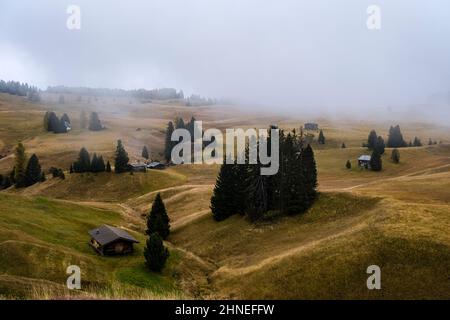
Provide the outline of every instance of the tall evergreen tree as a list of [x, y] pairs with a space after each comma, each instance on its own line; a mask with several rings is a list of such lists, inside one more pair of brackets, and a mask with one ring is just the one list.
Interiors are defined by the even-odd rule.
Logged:
[[168, 249], [164, 245], [162, 240], [158, 233], [152, 233], [146, 242], [146, 246], [144, 249], [144, 256], [146, 261], [146, 265], [151, 271], [158, 272], [162, 270], [164, 266], [169, 255]]
[[111, 172], [112, 170], [111, 171], [111, 166], [109, 161], [108, 160], [106, 166], [105, 171], [107, 172]]
[[49, 121], [50, 113], [51, 112], [47, 111], [44, 116], [43, 122], [44, 130], [46, 131], [50, 131], [49, 128]]
[[304, 177], [307, 197], [308, 199], [308, 205], [312, 203], [316, 199], [317, 177], [317, 170], [315, 158], [314, 153], [312, 147], [308, 144], [306, 148], [301, 152], [301, 158], [303, 163]]
[[166, 132], [165, 143], [164, 156], [167, 163], [168, 161], [168, 164], [171, 160], [171, 155], [172, 149], [174, 145], [174, 142], [171, 141], [172, 134], [174, 130], [174, 127], [172, 121], [170, 121], [167, 126]]
[[100, 120], [98, 115], [96, 112], [92, 112], [90, 116], [89, 123], [89, 130], [94, 131], [99, 131], [103, 129], [103, 127]]
[[221, 221], [238, 212], [237, 211], [235, 205], [235, 199], [233, 187], [235, 183], [235, 179], [233, 173], [234, 165], [228, 163], [227, 165], [225, 161], [221, 166], [216, 182], [211, 199], [211, 203], [210, 207], [212, 211], [213, 216], [216, 221]]
[[48, 115], [48, 122], [47, 127], [48, 131], [51, 131], [57, 133], [60, 129], [60, 122], [58, 118], [54, 112], [49, 112]]
[[283, 214], [294, 214], [303, 212], [308, 206], [309, 202], [307, 190], [305, 183], [304, 170], [300, 150], [295, 148], [294, 139], [290, 132], [284, 141], [282, 148], [283, 152], [282, 176], [280, 190], [281, 205], [280, 209]]
[[87, 150], [83, 147], [80, 151], [79, 153], [78, 160], [73, 164], [73, 168], [76, 173], [80, 173], [89, 172], [91, 169], [91, 163], [90, 156]]
[[247, 214], [249, 218], [252, 222], [259, 220], [268, 209], [268, 197], [267, 192], [266, 177], [260, 174], [260, 170], [261, 166], [256, 164], [247, 166], [249, 167], [249, 176], [247, 192], [247, 204], [246, 208]]
[[129, 158], [127, 152], [126, 152], [121, 140], [118, 140], [117, 145], [115, 156], [115, 172], [117, 173], [121, 173], [129, 171]]
[[150, 156], [149, 157], [149, 153], [147, 147], [148, 146], [144, 146], [142, 152], [142, 157], [148, 160]]
[[422, 146], [422, 144], [421, 140], [417, 137], [415, 137], [414, 140], [413, 145], [414, 147], [418, 147]]
[[371, 150], [372, 150], [377, 146], [378, 138], [377, 134], [375, 130], [371, 130], [370, 134], [369, 132], [367, 147]]
[[105, 172], [106, 168], [103, 157], [101, 154], [98, 158], [98, 165], [97, 163], [98, 168], [98, 172]]
[[165, 206], [161, 197], [160, 193], [158, 193], [155, 198], [150, 212], [147, 216], [147, 227], [146, 234], [149, 235], [156, 232], [160, 235], [162, 239], [166, 239], [170, 232], [170, 220], [167, 213]]
[[14, 177], [15, 187], [17, 188], [21, 188], [26, 186], [26, 160], [25, 149], [22, 143], [20, 142], [17, 146], [15, 150], [15, 156]]
[[92, 157], [90, 168], [90, 171], [94, 173], [95, 173], [99, 172], [98, 159], [96, 153], [94, 153]]
[[372, 153], [370, 164], [371, 170], [376, 171], [381, 171], [382, 169], [382, 161], [380, 153], [378, 149], [376, 148], [375, 148]]
[[385, 153], [385, 144], [384, 140], [380, 135], [377, 139], [377, 142], [376, 147], [378, 150], [381, 156], [382, 155]]
[[343, 142], [341, 146], [342, 149], [345, 149], [346, 148], [346, 144]]
[[33, 154], [28, 161], [27, 167], [26, 170], [26, 186], [30, 186], [40, 181], [41, 179], [41, 167], [39, 163], [38, 157], [34, 154]]

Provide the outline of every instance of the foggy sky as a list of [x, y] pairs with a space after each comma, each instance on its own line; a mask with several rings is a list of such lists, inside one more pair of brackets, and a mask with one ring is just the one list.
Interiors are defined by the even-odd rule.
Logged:
[[[173, 87], [192, 93], [219, 98], [231, 98], [242, 102], [293, 108], [304, 106], [327, 107], [346, 107], [403, 105], [423, 103], [430, 94], [450, 91], [450, 2], [438, 0], [328, 0], [293, 1], [283, 0], [152, 0], [144, 1], [70, 0], [0, 0], [0, 79], [25, 81], [45, 89], [49, 85], [85, 86], [133, 89], [138, 88]], [[371, 31], [366, 28], [367, 7], [372, 4], [380, 5], [382, 14], [381, 31]], [[81, 6], [81, 31], [70, 31], [66, 28], [67, 8], [71, 3]]]

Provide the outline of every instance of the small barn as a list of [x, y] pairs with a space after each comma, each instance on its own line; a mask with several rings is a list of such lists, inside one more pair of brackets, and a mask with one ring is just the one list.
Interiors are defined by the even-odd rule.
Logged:
[[103, 225], [95, 229], [89, 231], [89, 234], [91, 237], [89, 244], [95, 251], [101, 255], [123, 255], [128, 254], [133, 252], [133, 243], [140, 243], [128, 233], [121, 229], [107, 225]]
[[304, 128], [305, 130], [309, 130], [318, 131], [319, 129], [319, 127], [317, 123], [306, 123], [304, 124]]
[[147, 163], [147, 168], [150, 169], [164, 169], [166, 166], [162, 163], [158, 162], [154, 161], [156, 162], [152, 162], [148, 164]]
[[142, 163], [132, 163], [134, 164], [130, 164], [130, 167], [131, 171], [136, 172], [145, 172], [147, 167], [146, 164]]
[[361, 155], [358, 159], [358, 163], [359, 167], [363, 168], [370, 169], [370, 165], [371, 157], [370, 155]]

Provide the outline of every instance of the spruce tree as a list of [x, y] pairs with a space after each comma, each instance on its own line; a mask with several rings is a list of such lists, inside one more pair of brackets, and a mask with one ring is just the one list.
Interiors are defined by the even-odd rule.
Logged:
[[78, 160], [73, 164], [73, 168], [76, 173], [80, 173], [89, 172], [91, 169], [91, 163], [90, 156], [87, 150], [83, 147], [80, 151], [79, 153]]
[[98, 172], [105, 172], [106, 169], [104, 161], [103, 156], [100, 155], [98, 158], [98, 162], [97, 164], [98, 168]]
[[369, 150], [372, 150], [377, 146], [378, 138], [377, 134], [375, 130], [371, 130], [371, 132], [369, 133], [367, 146]]
[[107, 172], [111, 172], [112, 170], [111, 171], [111, 166], [109, 161], [107, 161], [106, 167], [105, 171]]
[[249, 166], [249, 176], [247, 192], [248, 193], [246, 206], [247, 216], [249, 217], [250, 221], [254, 222], [260, 219], [267, 212], [268, 208], [267, 200], [268, 200], [267, 190], [266, 177], [260, 174], [261, 165], [253, 164]]
[[387, 145], [388, 148], [397, 148], [406, 147], [407, 143], [404, 141], [402, 133], [399, 125], [398, 125], [394, 127], [391, 126], [389, 130], [389, 135]]
[[396, 148], [392, 150], [391, 158], [394, 163], [398, 164], [400, 161], [400, 153], [398, 149]]
[[44, 116], [43, 122], [44, 130], [46, 131], [50, 131], [49, 128], [49, 119], [50, 113], [51, 112], [47, 111]]
[[129, 158], [127, 153], [123, 145], [121, 140], [117, 140], [117, 146], [115, 156], [115, 172], [117, 173], [121, 173], [129, 171]]
[[22, 143], [18, 143], [18, 144], [15, 150], [15, 158], [14, 175], [14, 179], [15, 187], [17, 188], [21, 188], [26, 186], [26, 160], [25, 149]]
[[342, 149], [345, 149], [346, 148], [346, 144], [343, 142], [341, 146]]
[[347, 160], [346, 167], [347, 169], [351, 169], [352, 166], [350, 160]]
[[171, 154], [174, 143], [171, 139], [174, 128], [173, 123], [170, 121], [167, 126], [165, 140], [164, 158], [168, 164], [171, 160]]
[[283, 214], [287, 214], [289, 215], [304, 212], [309, 205], [310, 201], [305, 182], [303, 162], [301, 158], [300, 150], [295, 148], [294, 139], [290, 133], [289, 133], [284, 141], [282, 148], [283, 152], [282, 175], [281, 180], [280, 193], [281, 205], [280, 209]]
[[97, 113], [96, 112], [92, 112], [90, 116], [89, 123], [89, 130], [94, 131], [99, 131], [103, 129], [103, 127]]
[[211, 199], [211, 203], [210, 207], [213, 215], [213, 218], [217, 221], [221, 221], [238, 212], [237, 211], [235, 205], [235, 197], [233, 187], [235, 183], [235, 179], [233, 174], [234, 164], [227, 164], [224, 160], [224, 162], [221, 166], [219, 173], [217, 177], [215, 185]]
[[94, 173], [95, 173], [99, 172], [98, 163], [98, 159], [96, 153], [94, 153], [92, 157], [90, 168], [90, 171]]
[[149, 158], [149, 154], [148, 150], [146, 146], [144, 146], [142, 152], [142, 157], [148, 160]]
[[382, 155], [385, 153], [385, 144], [384, 140], [380, 135], [377, 139], [377, 142], [376, 147], [378, 150], [381, 156]]
[[301, 152], [301, 158], [303, 163], [304, 175], [306, 190], [307, 195], [308, 199], [308, 206], [314, 201], [316, 197], [317, 179], [317, 170], [315, 158], [314, 153], [312, 147], [308, 144], [306, 148]]
[[147, 216], [147, 227], [146, 234], [149, 235], [156, 232], [160, 235], [162, 239], [167, 239], [170, 232], [170, 220], [167, 213], [165, 206], [161, 197], [160, 193], [158, 193], [155, 198], [150, 212]]
[[375, 148], [372, 153], [371, 159], [370, 162], [371, 170], [376, 171], [381, 171], [382, 169], [382, 161], [380, 153], [378, 149], [376, 148]]
[[325, 144], [325, 137], [323, 133], [323, 130], [320, 130], [318, 140], [319, 144]]
[[27, 167], [26, 170], [26, 186], [30, 186], [34, 184], [39, 182], [41, 179], [41, 167], [39, 163], [38, 157], [34, 154], [33, 154], [28, 161]]
[[70, 167], [69, 172], [70, 174], [74, 173], [73, 164], [71, 164]]
[[155, 272], [160, 272], [163, 268], [169, 255], [168, 249], [164, 245], [162, 239], [158, 233], [152, 233], [146, 242], [146, 246], [144, 249], [144, 255], [146, 262], [146, 266], [151, 270]]

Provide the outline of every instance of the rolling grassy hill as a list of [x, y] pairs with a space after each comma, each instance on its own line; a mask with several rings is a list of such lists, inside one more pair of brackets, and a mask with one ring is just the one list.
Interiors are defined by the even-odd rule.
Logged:
[[[450, 228], [450, 148], [448, 144], [401, 149], [401, 162], [397, 166], [389, 160], [390, 149], [383, 158], [384, 169], [380, 174], [356, 168], [356, 157], [367, 152], [361, 145], [372, 127], [383, 133], [390, 126], [385, 122], [365, 122], [319, 119], [328, 141], [325, 146], [314, 145], [319, 175], [319, 199], [306, 214], [252, 224], [238, 215], [219, 223], [212, 220], [209, 202], [218, 166], [196, 165], [175, 166], [163, 171], [129, 174], [66, 174], [66, 180], [49, 178], [46, 182], [21, 190], [9, 189], [0, 192], [0, 297], [5, 298], [207, 298], [340, 299], [421, 298], [450, 298], [450, 240], [448, 232]], [[0, 94], [0, 150], [8, 155], [0, 161], [0, 173], [9, 173], [13, 164], [12, 147], [22, 139], [29, 154], [37, 153], [45, 170], [54, 165], [67, 169], [83, 145], [111, 160], [117, 139], [122, 139], [131, 159], [139, 159], [142, 145], [148, 145], [154, 157], [161, 157], [165, 123], [179, 115], [189, 118], [192, 114], [205, 121], [205, 127], [265, 127], [274, 122], [286, 128], [297, 127], [309, 119], [291, 119], [270, 115], [253, 116], [232, 109], [203, 107], [193, 108], [155, 103], [131, 104], [124, 100], [90, 103], [68, 100], [63, 106], [50, 99], [40, 104], [32, 104], [20, 98]], [[145, 270], [142, 253], [144, 242], [144, 218], [157, 192], [161, 192], [171, 219], [172, 232], [166, 244], [171, 254], [166, 267], [160, 275]], [[140, 241], [133, 256], [102, 258], [89, 249], [87, 231], [103, 223], [125, 228]], [[46, 109], [68, 112], [74, 123], [74, 130], [67, 134], [59, 135], [42, 132], [42, 117]], [[450, 142], [449, 129], [410, 122], [401, 122], [406, 136], [420, 135], [424, 142], [428, 136]], [[108, 129], [100, 133], [76, 128], [80, 109], [97, 110]], [[65, 290], [66, 266], [77, 263], [82, 269], [82, 291]], [[369, 291], [366, 287], [366, 267], [372, 264], [380, 265], [382, 272], [382, 291]], [[349, 158], [354, 166], [350, 171], [344, 167]], [[340, 149], [341, 142], [346, 142], [348, 148]]]

